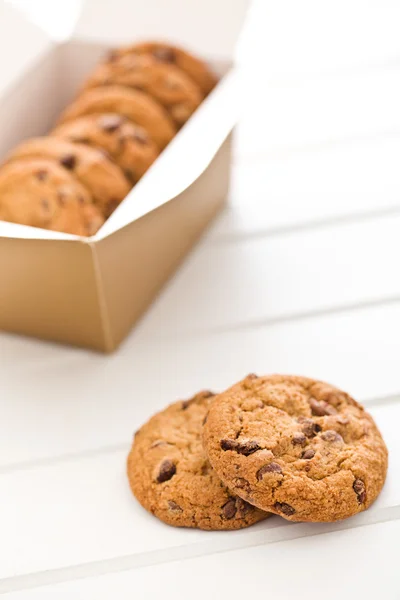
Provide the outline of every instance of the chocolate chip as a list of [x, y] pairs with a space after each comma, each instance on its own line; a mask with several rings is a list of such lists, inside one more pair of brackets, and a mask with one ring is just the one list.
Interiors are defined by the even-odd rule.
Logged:
[[225, 451], [232, 450], [236, 450], [237, 444], [239, 443], [235, 440], [229, 439], [224, 439], [220, 441], [220, 445], [221, 449]]
[[50, 205], [47, 199], [42, 199], [41, 202], [42, 207], [45, 212], [49, 212], [50, 208]]
[[216, 395], [215, 393], [208, 390], [205, 390], [196, 395], [198, 397], [205, 399], [203, 398], [208, 398], [212, 397]]
[[244, 478], [240, 477], [239, 477], [235, 479], [234, 479], [233, 483], [235, 488], [243, 489], [246, 491], [250, 491], [250, 485], [249, 481]]
[[91, 144], [91, 140], [88, 138], [87, 137], [71, 136], [71, 141], [74, 141], [72, 142], [77, 143], [85, 145], [89, 145]]
[[243, 442], [239, 442], [235, 440], [229, 439], [225, 439], [220, 441], [220, 446], [222, 450], [226, 451], [231, 450], [243, 455], [248, 456], [261, 449], [257, 442], [251, 440]]
[[247, 375], [246, 379], [256, 379], [259, 377], [256, 374], [252, 373], [251, 373]]
[[72, 154], [67, 154], [60, 159], [60, 164], [67, 169], [72, 170], [75, 168], [77, 161], [76, 156]]
[[333, 415], [337, 414], [337, 410], [331, 405], [324, 401], [319, 401], [312, 397], [309, 402], [311, 410], [313, 415], [320, 416]]
[[290, 516], [294, 514], [295, 513], [295, 509], [291, 506], [289, 504], [285, 503], [276, 502], [274, 506], [275, 509], [280, 512], [286, 515], [286, 516]]
[[181, 405], [181, 409], [183, 410], [187, 410], [188, 407], [192, 404], [194, 399], [192, 397], [192, 399], [184, 401], [182, 401]]
[[203, 426], [207, 423], [208, 415], [208, 413], [204, 418], [202, 423], [203, 425]]
[[298, 422], [302, 424], [302, 429], [304, 434], [309, 438], [311, 438], [321, 431], [321, 426], [316, 423], [311, 419], [306, 418], [301, 416], [298, 420]]
[[268, 473], [272, 473], [281, 474], [282, 470], [281, 466], [277, 463], [272, 462], [266, 465], [265, 465], [258, 470], [256, 474], [256, 477], [259, 481], [263, 479], [264, 474]]
[[238, 498], [236, 502], [238, 513], [240, 517], [243, 517], [250, 512], [254, 510], [254, 506], [253, 506], [244, 500], [240, 498]]
[[206, 476], [210, 471], [210, 466], [208, 462], [207, 462], [203, 464], [201, 468], [201, 474], [202, 476]]
[[237, 511], [236, 500], [232, 498], [230, 498], [222, 507], [222, 517], [227, 520], [229, 520], [235, 517]]
[[183, 509], [175, 502], [170, 500], [169, 502], [168, 500], [168, 505], [171, 511], [172, 510], [174, 512], [179, 512], [179, 513], [183, 512]]
[[175, 61], [175, 54], [173, 50], [169, 48], [163, 47], [158, 47], [160, 48], [155, 48], [152, 53], [154, 57], [158, 60], [162, 62], [170, 63], [174, 63]]
[[315, 456], [315, 452], [313, 449], [309, 448], [303, 452], [303, 453], [301, 458], [304, 459], [308, 460], [313, 458]]
[[335, 431], [331, 430], [326, 430], [328, 431], [324, 431], [321, 435], [321, 437], [324, 441], [333, 442], [342, 442], [343, 444], [343, 440], [342, 436]]
[[127, 179], [132, 183], [134, 183], [137, 179], [137, 177], [135, 177], [134, 172], [130, 169], [125, 168], [124, 171], [124, 173]]
[[118, 138], [118, 151], [121, 152], [124, 150], [126, 143], [129, 139], [133, 139], [133, 135], [121, 134]]
[[356, 479], [353, 484], [353, 488], [354, 490], [357, 495], [358, 502], [361, 504], [365, 502], [366, 498], [366, 494], [365, 483], [360, 479]]
[[123, 119], [118, 115], [104, 115], [98, 119], [98, 123], [102, 130], [108, 133], [112, 133], [118, 130], [122, 123], [123, 123]]
[[342, 393], [337, 390], [333, 392], [334, 391], [330, 391], [324, 390], [323, 395], [324, 395], [324, 399], [330, 404], [335, 403], [348, 403], [348, 396], [346, 393]]
[[243, 455], [248, 456], [261, 449], [257, 442], [253, 441], [249, 441], [245, 442], [239, 442], [236, 448], [236, 452], [237, 452]]
[[356, 479], [353, 484], [353, 488], [356, 493], [359, 494], [365, 491], [365, 486], [364, 482], [360, 479]]
[[42, 169], [37, 171], [36, 171], [35, 175], [36, 177], [39, 181], [43, 181], [47, 179], [48, 175], [48, 173], [46, 170]]
[[304, 445], [306, 442], [306, 435], [305, 437], [304, 433], [296, 432], [293, 436], [292, 440], [292, 444], [295, 445]]
[[162, 483], [169, 480], [175, 475], [176, 471], [176, 465], [169, 459], [165, 459], [161, 464], [157, 478], [157, 483]]

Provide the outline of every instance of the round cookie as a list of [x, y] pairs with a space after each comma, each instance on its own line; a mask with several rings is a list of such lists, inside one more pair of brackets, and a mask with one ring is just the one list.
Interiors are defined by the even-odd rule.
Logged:
[[171, 140], [176, 132], [176, 128], [168, 114], [159, 103], [144, 92], [121, 86], [105, 86], [86, 90], [62, 113], [59, 124], [72, 120], [85, 115], [103, 113], [116, 113], [127, 118], [134, 123], [144, 128], [156, 144], [159, 149], [163, 149]]
[[28, 140], [19, 145], [9, 156], [8, 160], [31, 157], [52, 159], [79, 180], [88, 190], [91, 194], [94, 202], [99, 208], [104, 216], [108, 217], [127, 195], [132, 188], [120, 168], [109, 159], [103, 151], [81, 144], [77, 144], [54, 137], [43, 137]]
[[278, 514], [292, 521], [330, 522], [349, 517], [368, 508], [379, 494], [385, 481], [388, 460], [386, 446], [371, 416], [349, 395], [325, 383], [301, 377], [276, 375], [267, 377], [249, 376], [218, 396], [210, 409], [204, 432], [204, 445], [211, 464], [223, 481], [239, 496], [264, 510]]
[[105, 219], [98, 207], [93, 204], [86, 204], [82, 206], [82, 213], [85, 231], [85, 235], [90, 236], [95, 235], [100, 228], [104, 223]]
[[203, 423], [214, 396], [211, 392], [201, 392], [188, 401], [176, 402], [154, 416], [136, 433], [131, 451], [128, 458], [127, 470], [130, 485], [133, 493], [144, 508], [169, 525], [197, 528], [209, 530], [228, 530], [244, 528], [269, 516], [235, 496], [225, 486], [210, 466], [202, 446], [202, 433]]
[[147, 42], [112, 50], [109, 55], [108, 61], [112, 63], [120, 56], [129, 54], [150, 55], [161, 63], [175, 65], [189, 76], [198, 86], [204, 95], [210, 93], [217, 83], [217, 78], [205, 63], [188, 52], [182, 49], [167, 43], [159, 42]]
[[200, 104], [203, 98], [203, 94], [195, 83], [184, 72], [174, 65], [160, 62], [150, 55], [138, 55], [134, 53], [118, 56], [112, 63], [108, 62], [101, 63], [87, 82], [86, 88], [90, 88], [108, 85], [120, 85], [141, 90], [147, 93], [162, 104], [178, 127], [182, 127]]
[[130, 122], [124, 117], [114, 113], [105, 113], [103, 114], [94, 114], [81, 117], [58, 126], [52, 133], [53, 136], [63, 138], [75, 143], [79, 143], [103, 149], [111, 156], [113, 160], [124, 172], [127, 178], [134, 184], [141, 178], [158, 156], [158, 149], [156, 145], [144, 129]]
[[91, 197], [87, 190], [67, 171], [51, 160], [41, 159], [20, 159], [4, 165], [0, 169], [0, 219], [5, 221], [83, 236], [95, 234], [94, 229], [102, 224], [101, 216], [96, 214], [96, 209], [91, 204]]

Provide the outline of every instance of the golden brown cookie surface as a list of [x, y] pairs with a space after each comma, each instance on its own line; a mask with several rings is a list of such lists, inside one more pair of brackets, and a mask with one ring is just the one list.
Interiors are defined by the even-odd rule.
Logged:
[[121, 86], [104, 86], [104, 87], [89, 89], [83, 92], [62, 114], [58, 124], [64, 123], [85, 115], [104, 113], [116, 113], [127, 118], [134, 123], [144, 128], [156, 144], [159, 149], [163, 149], [171, 140], [176, 132], [176, 128], [165, 109], [159, 103], [144, 92]]
[[203, 61], [197, 58], [190, 53], [183, 49], [163, 42], [153, 42], [141, 43], [117, 49], [109, 54], [109, 62], [113, 62], [120, 56], [134, 53], [140, 55], [150, 55], [159, 62], [176, 66], [187, 74], [198, 86], [205, 96], [216, 86], [217, 78]]
[[91, 203], [83, 205], [82, 210], [83, 220], [85, 231], [87, 236], [92, 236], [96, 234], [105, 221], [105, 219], [98, 207]]
[[347, 394], [325, 383], [301, 377], [281, 376], [258, 377], [253, 374], [218, 396], [211, 407], [204, 429], [204, 443], [210, 462], [221, 478], [235, 493], [264, 510], [273, 512], [293, 521], [333, 521], [349, 517], [369, 507], [383, 488], [387, 469], [387, 448], [371, 416]]
[[99, 227], [102, 223], [101, 216], [97, 215], [95, 207], [92, 206], [90, 194], [74, 177], [54, 162], [46, 159], [20, 159], [4, 165], [0, 168], [0, 218], [5, 221], [83, 236], [93, 235], [95, 227]]
[[132, 491], [144, 508], [168, 524], [181, 527], [192, 527], [211, 530], [238, 529], [248, 526], [269, 516], [231, 493], [222, 483], [211, 467], [205, 455], [202, 444], [202, 433], [203, 423], [214, 396], [209, 392], [201, 392], [189, 401], [177, 402], [152, 417], [136, 434], [128, 460], [128, 477]]
[[62, 124], [53, 131], [52, 135], [77, 143], [86, 144], [105, 150], [119, 166], [132, 183], [136, 183], [147, 170], [158, 156], [158, 150], [156, 145], [144, 129], [132, 123], [124, 117], [114, 113], [103, 113], [84, 116]]
[[100, 150], [81, 144], [77, 144], [58, 138], [50, 137], [34, 138], [22, 143], [9, 155], [9, 161], [21, 158], [45, 158], [52, 159], [79, 180], [88, 190], [92, 196], [94, 202], [99, 208], [104, 216], [108, 217], [130, 191], [131, 186], [119, 167], [115, 164]]
[[190, 79], [185, 72], [174, 65], [158, 61], [150, 54], [139, 55], [134, 53], [129, 53], [115, 58], [114, 62], [104, 62], [99, 65], [87, 82], [86, 87], [90, 88], [108, 85], [120, 85], [145, 91], [162, 104], [179, 129], [186, 122], [203, 100], [203, 95], [196, 83]]

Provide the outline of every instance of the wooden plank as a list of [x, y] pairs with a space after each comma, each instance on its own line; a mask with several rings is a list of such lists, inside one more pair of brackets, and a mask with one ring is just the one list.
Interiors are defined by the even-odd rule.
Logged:
[[109, 357], [7, 336], [0, 336], [0, 355], [2, 390], [0, 401], [0, 466], [4, 468], [13, 465], [101, 448], [111, 445], [129, 444], [133, 432], [154, 412], [168, 403], [191, 395], [202, 388], [224, 389], [250, 372], [266, 373], [270, 372], [297, 373], [327, 380], [347, 390], [363, 401], [400, 392], [398, 376], [398, 358], [400, 354], [400, 304], [285, 323], [267, 327], [259, 327], [193, 338], [161, 339], [150, 320], [145, 319], [116, 355]]
[[[237, 544], [239, 534], [231, 533], [221, 534], [225, 539], [224, 546], [231, 540], [231, 551], [207, 555], [192, 554], [196, 549], [187, 549], [184, 562], [180, 561], [183, 549], [171, 549], [169, 557], [158, 556], [158, 564], [143, 568], [129, 563], [129, 557], [123, 557], [105, 564], [93, 563], [56, 572], [46, 572], [0, 582], [0, 591], [23, 589], [27, 586], [47, 585], [4, 595], [11, 600], [84, 599], [88, 598], [109, 599], [118, 597], [125, 598], [127, 590], [136, 597], [148, 600], [162, 598], [200, 600], [205, 597], [217, 600], [226, 597], [253, 596], [268, 583], [269, 593], [280, 597], [284, 588], [285, 597], [309, 598], [310, 584], [322, 591], [327, 600], [353, 594], [355, 587], [364, 600], [374, 600], [384, 592], [385, 600], [398, 600], [400, 589], [397, 567], [397, 554], [400, 520], [362, 526], [359, 519], [356, 528], [349, 528], [350, 521], [325, 525], [288, 524], [281, 528], [286, 534], [282, 541], [270, 532], [259, 531], [252, 544], [239, 550]], [[331, 576], [339, 555], [340, 567], [338, 576]], [[214, 540], [214, 552], [219, 550], [218, 540]], [[56, 581], [65, 582], [58, 585], [48, 585]], [[305, 529], [310, 529], [310, 534], [304, 537]], [[73, 581], [75, 577], [87, 577]]]
[[234, 167], [229, 205], [210, 232], [210, 237], [227, 240], [245, 236], [283, 233], [291, 228], [314, 228], [321, 225], [340, 224], [341, 220], [369, 218], [386, 211], [400, 211], [400, 184], [397, 172], [397, 165], [400, 154], [400, 136], [388, 136], [372, 140], [356, 141], [312, 149], [306, 152], [279, 155], [270, 154], [251, 160], [238, 160]]
[[272, 0], [255, 0], [253, 9], [248, 22], [248, 27], [241, 42], [242, 60], [249, 66], [258, 66], [258, 80], [267, 80], [280, 77], [293, 78], [312, 74], [342, 70], [385, 63], [398, 58], [400, 44], [396, 25], [400, 18], [400, 8], [396, 0], [343, 0], [324, 2], [316, 0], [305, 0], [300, 3], [295, 0], [283, 0], [277, 3]]
[[291, 317], [295, 315], [373, 301], [400, 295], [400, 280], [393, 275], [400, 252], [400, 216], [391, 216], [370, 221], [343, 224], [339, 227], [323, 228], [310, 231], [294, 231], [287, 235], [235, 240], [231, 243], [204, 243], [186, 262], [150, 310], [149, 317], [160, 335], [181, 333], [202, 335], [217, 330], [228, 329], [241, 325]]
[[[169, 548], [201, 543], [206, 543], [205, 553], [213, 552], [213, 544], [221, 537], [226, 540], [225, 532], [209, 533], [193, 530], [171, 528], [161, 523], [144, 511], [132, 497], [128, 487], [124, 469], [128, 446], [124, 450], [62, 461], [44, 466], [38, 466], [0, 474], [0, 531], [7, 542], [0, 551], [0, 579], [40, 571], [63, 568], [76, 564], [109, 560], [117, 556], [146, 554], [162, 551], [168, 555]], [[368, 511], [369, 519], [372, 512], [376, 511], [376, 519], [380, 519], [381, 511], [391, 507], [400, 506], [400, 483], [396, 474], [400, 471], [400, 437], [398, 433], [398, 423], [400, 419], [400, 401], [392, 404], [371, 407], [371, 412], [376, 419], [388, 446], [390, 455], [390, 469], [387, 483], [379, 499]], [[276, 517], [247, 530], [248, 537], [260, 530], [283, 526], [285, 522]], [[305, 527], [305, 534], [311, 535], [313, 530], [312, 524]], [[237, 535], [244, 537], [244, 532], [231, 533], [232, 542]]]
[[[0, 336], [0, 378], [2, 382], [0, 433], [0, 529], [4, 542], [0, 551], [0, 593], [21, 589], [4, 597], [14, 600], [126, 597], [126, 589], [139, 598], [216, 599], [259, 594], [261, 588], [276, 596], [308, 598], [312, 587], [326, 599], [356, 595], [366, 599], [398, 600], [400, 589], [396, 563], [400, 522], [400, 443], [398, 433], [400, 401], [384, 397], [398, 392], [400, 304], [390, 300], [400, 295], [396, 276], [399, 218], [368, 221], [368, 213], [398, 211], [397, 170], [400, 86], [396, 67], [391, 62], [400, 49], [398, 30], [399, 5], [392, 0], [341, 0], [328, 6], [314, 0], [277, 2], [259, 2], [251, 36], [253, 52], [247, 59], [253, 68], [246, 90], [247, 106], [239, 133], [239, 164], [233, 183], [232, 208], [224, 214], [204, 246], [194, 255], [117, 355], [106, 357], [5, 336]], [[304, 373], [334, 382], [368, 402], [388, 444], [391, 456], [389, 479], [381, 496], [369, 511], [344, 523], [324, 525], [289, 525], [276, 517], [245, 531], [227, 534], [169, 529], [145, 513], [130, 496], [123, 468], [131, 434], [155, 409], [204, 387], [222, 389], [249, 371], [280, 371]], [[314, 229], [319, 221], [347, 219], [364, 215], [365, 223]], [[312, 80], [303, 76], [331, 71], [331, 75]], [[378, 71], [373, 68], [386, 60], [387, 68]]]
[[397, 109], [400, 99], [400, 82], [397, 67], [388, 67], [378, 70], [352, 72], [342, 75], [321, 77], [285, 83], [270, 83], [252, 71], [247, 72], [247, 79], [244, 83], [243, 100], [244, 105], [243, 114], [237, 137], [239, 156], [247, 158], [291, 150], [302, 150], [315, 145], [322, 146], [334, 142], [370, 139], [383, 133], [394, 133], [399, 131], [400, 115]]

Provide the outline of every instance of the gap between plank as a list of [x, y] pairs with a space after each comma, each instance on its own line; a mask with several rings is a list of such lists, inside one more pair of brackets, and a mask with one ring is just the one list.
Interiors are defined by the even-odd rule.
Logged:
[[[355, 144], [362, 142], [376, 141], [388, 138], [398, 138], [400, 135], [400, 130], [396, 128], [392, 128], [368, 133], [355, 133], [350, 135], [313, 141], [290, 146], [287, 145], [263, 150], [262, 148], [252, 152], [236, 150], [233, 157], [233, 165], [235, 166], [252, 162], [258, 161], [262, 163], [269, 159], [277, 159], [290, 157], [293, 155], [319, 151], [349, 144]], [[239, 128], [246, 129], [246, 121], [239, 123]]]
[[104, 560], [91, 562], [58, 569], [36, 572], [0, 580], [0, 595], [8, 593], [67, 582], [71, 581], [141, 568], [217, 554], [306, 537], [314, 536], [383, 523], [400, 519], [400, 505], [373, 511], [366, 511], [350, 519], [336, 523], [320, 524], [288, 523], [284, 521], [278, 526], [255, 532], [244, 530], [235, 536], [225, 535], [217, 538], [210, 534], [210, 540], [206, 542], [201, 542], [137, 554], [127, 555]]
[[228, 234], [223, 234], [216, 232], [210, 232], [207, 237], [207, 242], [216, 245], [222, 244], [256, 240], [262, 238], [271, 238], [295, 234], [334, 227], [341, 227], [348, 224], [356, 224], [371, 220], [384, 219], [390, 217], [397, 217], [400, 213], [400, 204], [380, 209], [372, 209], [366, 212], [350, 213], [346, 215], [339, 215], [317, 220], [311, 220], [296, 224], [290, 224], [252, 231], [247, 231]]
[[344, 314], [351, 312], [400, 304], [400, 296], [397, 295], [379, 299], [373, 299], [337, 306], [328, 307], [295, 313], [252, 321], [251, 320], [221, 327], [210, 328], [206, 330], [204, 328], [200, 331], [193, 330], [186, 332], [186, 335], [208, 335], [232, 332], [240, 330], [278, 326], [282, 324], [313, 319], [327, 316]]
[[[6, 465], [0, 467], [0, 475], [21, 471], [29, 470], [37, 468], [50, 466], [58, 464], [73, 462], [78, 460], [107, 455], [117, 453], [124, 452], [128, 454], [130, 446], [129, 442], [126, 443], [112, 444], [96, 448], [87, 449], [77, 452], [72, 452], [59, 455], [52, 457], [46, 457], [30, 460], [18, 462]], [[384, 396], [372, 397], [359, 402], [368, 408], [379, 406], [386, 406], [391, 404], [400, 403], [400, 392], [398, 393]]]

